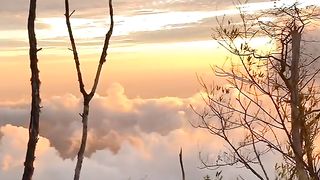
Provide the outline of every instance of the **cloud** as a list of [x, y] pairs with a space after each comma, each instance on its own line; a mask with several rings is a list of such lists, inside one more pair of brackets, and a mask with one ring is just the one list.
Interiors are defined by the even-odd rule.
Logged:
[[[147, 1], [142, 0], [134, 1], [123, 0], [114, 2], [115, 14], [115, 26], [114, 37], [121, 36], [121, 40], [128, 39], [135, 42], [149, 42], [153, 34], [148, 35], [148, 31], [157, 33], [163, 30], [166, 32], [157, 34], [154, 41], [163, 38], [167, 40], [175, 39], [175, 35], [190, 33], [189, 38], [195, 31], [184, 30], [187, 24], [192, 22], [196, 24], [194, 28], [200, 27], [196, 23], [205, 17], [201, 17], [197, 14], [202, 12], [205, 13], [216, 11], [218, 6], [225, 7], [225, 3], [217, 3], [216, 1], [200, 0], [196, 1], [192, 0], [178, 1], [180, 0], [170, 0], [166, 1], [156, 0]], [[64, 42], [68, 42], [67, 31], [65, 28], [64, 11], [64, 2], [45, 0], [37, 3], [37, 18], [36, 25], [37, 37], [42, 47], [66, 47]], [[4, 2], [0, 8], [0, 13], [1, 17], [0, 22], [3, 26], [0, 26], [0, 49], [8, 48], [7, 44], [11, 47], [17, 46], [27, 47], [27, 36], [26, 25], [28, 9], [28, 1], [16, 0]], [[106, 21], [107, 15], [107, 1], [95, 0], [89, 2], [82, 0], [70, 0], [70, 7], [77, 10], [72, 19], [73, 22], [79, 19], [87, 22], [79, 26], [73, 26], [76, 39], [81, 43], [87, 42], [89, 38], [103, 38], [107, 27]], [[171, 28], [168, 26], [177, 26], [182, 31], [173, 31], [171, 36], [166, 30]], [[58, 23], [49, 18], [61, 19]], [[131, 37], [126, 37], [129, 33], [133, 33]], [[146, 34], [146, 38], [142, 35], [141, 34]], [[140, 35], [136, 35], [137, 31]], [[81, 38], [77, 38], [78, 34]], [[43, 19], [48, 21], [43, 22]], [[61, 41], [56, 41], [57, 38]], [[15, 32], [13, 36], [12, 31]], [[199, 29], [201, 32], [203, 29]], [[1, 43], [3, 40], [5, 43]]]
[[[187, 122], [186, 111], [189, 111], [188, 100], [171, 97], [167, 97], [156, 99], [146, 99], [138, 98], [130, 99], [124, 94], [124, 90], [122, 86], [118, 84], [113, 84], [107, 92], [108, 96], [102, 96], [96, 95], [92, 102], [90, 107], [89, 122], [88, 144], [86, 154], [88, 157], [98, 150], [108, 149], [114, 153], [116, 153], [121, 149], [121, 145], [125, 142], [129, 142], [133, 145], [137, 145], [142, 133], [150, 134], [155, 133], [164, 136], [175, 130], [180, 128]], [[70, 94], [62, 96], [57, 96], [47, 99], [43, 99], [41, 115], [40, 135], [50, 140], [50, 145], [57, 149], [60, 154], [63, 158], [73, 158], [78, 150], [81, 134], [81, 120], [79, 114], [82, 108], [82, 99]], [[29, 105], [24, 103], [0, 104], [0, 116], [2, 117], [1, 126], [8, 124], [16, 126], [28, 127]]]
[[[130, 15], [144, 14], [151, 11], [151, 12], [155, 10], [160, 11], [166, 11], [170, 10], [173, 11], [194, 9], [197, 10], [206, 10], [232, 4], [233, 3], [227, 2], [214, 1], [206, 0], [165, 0], [167, 1], [159, 0], [151, 0], [147, 1], [143, 0], [129, 1], [131, 0], [119, 0], [113, 2], [115, 8], [119, 14], [132, 14]], [[86, 11], [87, 15], [92, 14], [96, 15], [98, 13], [105, 10], [107, 8], [100, 8], [103, 7], [107, 7], [107, 1], [97, 0], [93, 0], [89, 2], [84, 0], [70, 0], [70, 8], [82, 11]], [[53, 1], [45, 0], [43, 1], [39, 1], [37, 7], [38, 13], [47, 15], [52, 14], [56, 15], [58, 14], [63, 15], [64, 7], [64, 1]], [[0, 12], [12, 13], [17, 14], [26, 14], [29, 6], [29, 2], [21, 0], [5, 1], [0, 8]], [[98, 12], [97, 9], [101, 9]], [[19, 6], [16, 5], [19, 4]]]
[[[128, 46], [146, 43], [162, 43], [185, 42], [205, 40], [209, 40], [212, 32], [211, 29], [217, 25], [215, 17], [226, 15], [230, 18], [234, 15], [239, 13], [231, 2], [224, 1], [194, 0], [165, 0], [167, 1], [156, 0], [146, 1], [142, 0], [134, 1], [123, 0], [114, 2], [115, 14], [115, 26], [111, 46]], [[88, 50], [97, 49], [96, 46], [102, 43], [108, 26], [107, 13], [107, 1], [94, 0], [89, 2], [82, 0], [77, 1], [70, 0], [71, 8], [77, 10], [72, 19], [74, 34], [78, 45]], [[47, 49], [53, 49], [61, 54], [68, 48], [69, 42], [64, 17], [64, 3], [56, 1], [41, 1], [38, 5], [38, 13], [36, 25], [39, 44], [48, 53]], [[20, 0], [7, 1], [0, 8], [0, 14], [3, 18], [0, 19], [0, 24], [4, 24], [0, 29], [0, 48], [4, 51], [0, 54], [24, 54], [27, 43], [26, 20], [28, 9], [28, 3]], [[273, 3], [269, 2], [253, 1], [249, 7], [255, 9], [268, 8], [273, 7]], [[14, 47], [19, 47], [20, 49], [14, 49]], [[16, 4], [23, 4], [17, 7]]]
[[[28, 137], [28, 130], [24, 128], [10, 125], [1, 126], [0, 131], [3, 135], [0, 141], [0, 177], [4, 179], [17, 179], [22, 177], [23, 169], [23, 164], [27, 145]], [[37, 144], [35, 165], [34, 165], [36, 170], [34, 175], [34, 179], [48, 179], [48, 177], [53, 177], [59, 179], [66, 179], [71, 176], [73, 163], [70, 164], [71, 160], [63, 160], [58, 157], [57, 153], [54, 149], [49, 147], [50, 144], [48, 140], [42, 137], [40, 137]], [[64, 169], [64, 173], [56, 173], [57, 171], [63, 169]]]
[[[103, 179], [107, 177], [114, 179], [139, 179], [146, 177], [156, 180], [166, 179], [171, 180], [180, 178], [180, 173], [177, 155], [179, 148], [183, 147], [185, 151], [186, 168], [188, 169], [188, 177], [193, 178], [202, 177], [207, 173], [197, 169], [198, 150], [197, 144], [208, 144], [211, 136], [205, 136], [206, 132], [191, 128], [186, 118], [188, 104], [192, 100], [188, 98], [183, 99], [172, 97], [166, 97], [155, 99], [146, 99], [138, 98], [130, 99], [126, 97], [123, 87], [118, 84], [113, 84], [107, 92], [107, 96], [97, 96], [92, 101], [90, 114], [87, 153], [91, 157], [84, 160], [82, 179]], [[72, 176], [75, 161], [74, 157], [79, 147], [79, 142], [81, 127], [80, 117], [76, 114], [81, 111], [82, 100], [70, 94], [59, 96], [43, 99], [43, 107], [41, 115], [41, 136], [37, 148], [35, 179], [66, 179]], [[18, 102], [1, 102], [0, 107], [0, 114], [2, 118], [0, 132], [2, 134], [0, 150], [1, 157], [0, 162], [0, 176], [6, 179], [15, 179], [17, 175], [22, 173], [22, 167], [28, 136], [27, 130], [29, 107], [27, 100]], [[216, 144], [207, 148], [216, 147]], [[140, 162], [138, 167], [136, 162]], [[64, 173], [60, 173], [63, 168]]]
[[[101, 150], [93, 154], [90, 159], [85, 158], [83, 165], [81, 176], [82, 179], [89, 179], [102, 180], [106, 177], [113, 179], [128, 179], [137, 180], [146, 177], [155, 180], [173, 180], [181, 178], [178, 157], [179, 144], [171, 143], [170, 139], [179, 139], [186, 142], [185, 144], [193, 144], [195, 143], [185, 141], [184, 136], [189, 133], [180, 130], [176, 130], [168, 136], [163, 136], [156, 134], [143, 135], [143, 141], [147, 146], [144, 151], [136, 148], [126, 141], [117, 155], [109, 151]], [[23, 164], [26, 146], [28, 133], [27, 129], [10, 125], [5, 125], [0, 128], [0, 130], [4, 135], [0, 142], [0, 177], [4, 179], [16, 179], [22, 176], [23, 168]], [[57, 151], [50, 146], [48, 139], [41, 136], [37, 145], [37, 150], [35, 164], [35, 171], [33, 179], [37, 180], [42, 179], [50, 180], [61, 179], [68, 179], [72, 177], [74, 172], [75, 160], [67, 159], [62, 159], [57, 155]], [[199, 179], [209, 172], [207, 171], [200, 171], [197, 167], [197, 154], [198, 148], [185, 148], [184, 157], [187, 174], [190, 179]], [[199, 135], [199, 132], [192, 135], [193, 139]]]
[[206, 18], [198, 22], [181, 24], [168, 25], [168, 27], [160, 30], [150, 31], [146, 31], [132, 32], [127, 35], [123, 36], [118, 36], [114, 37], [114, 41], [122, 43], [139, 43], [143, 44], [152, 43], [167, 43], [184, 42], [188, 42], [206, 40], [211, 40], [212, 29], [216, 21], [216, 18]]

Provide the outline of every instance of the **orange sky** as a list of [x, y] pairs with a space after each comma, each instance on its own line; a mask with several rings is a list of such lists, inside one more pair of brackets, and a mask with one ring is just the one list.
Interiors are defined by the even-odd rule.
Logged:
[[[175, 96], [189, 96], [195, 93], [199, 90], [196, 78], [196, 73], [202, 74], [206, 72], [211, 73], [210, 65], [223, 62], [222, 48], [217, 49], [218, 45], [209, 39], [208, 41], [201, 41], [181, 43], [159, 44], [145, 44], [132, 46], [119, 49], [110, 49], [107, 63], [105, 64], [100, 85], [97, 91], [103, 94], [108, 85], [114, 82], [118, 82], [125, 86], [129, 96], [133, 97], [137, 96], [148, 97]], [[41, 89], [44, 96], [49, 95], [58, 95], [66, 93], [78, 93], [74, 63], [70, 52], [66, 50], [69, 55], [46, 55], [44, 49], [39, 55], [39, 62], [42, 85]], [[0, 88], [5, 91], [6, 96], [0, 98], [0, 99], [7, 100], [27, 97], [29, 72], [28, 65], [28, 61], [24, 60], [25, 56], [19, 57], [9, 57], [10, 60], [1, 61], [2, 73], [11, 78], [4, 78]], [[96, 69], [97, 61], [97, 55], [91, 54], [83, 56], [81, 63], [87, 86], [91, 84]], [[14, 93], [11, 89], [15, 89]]]
[[[216, 23], [216, 17], [226, 15], [230, 17], [238, 13], [231, 2], [199, 1], [195, 4], [188, 1], [169, 1], [165, 3], [161, 1], [154, 0], [147, 3], [129, 3], [125, 1], [115, 2], [115, 27], [109, 51], [108, 61], [104, 68], [98, 92], [103, 94], [112, 82], [117, 82], [123, 85], [130, 97], [151, 97], [172, 96], [187, 97], [199, 91], [199, 86], [196, 79], [196, 74], [211, 74], [210, 65], [220, 65], [226, 60], [226, 52], [211, 39], [212, 29]], [[63, 7], [60, 3], [44, 2], [39, 2], [38, 9], [37, 30], [38, 46], [44, 49], [39, 52], [40, 75], [42, 83], [42, 96], [60, 95], [66, 93], [78, 94], [75, 70], [73, 63], [72, 53], [67, 49], [70, 47], [63, 15]], [[0, 15], [6, 18], [0, 20], [0, 24], [9, 24], [9, 26], [0, 26], [0, 64], [1, 70], [0, 75], [8, 78], [3, 78], [0, 88], [4, 92], [0, 96], [0, 100], [15, 100], [29, 97], [28, 77], [30, 73], [28, 67], [28, 52], [27, 35], [24, 18], [26, 13], [27, 3], [22, 3], [21, 7], [16, 7], [12, 2], [7, 2], [0, 9]], [[73, 6], [77, 10], [72, 19], [75, 37], [77, 42], [87, 87], [92, 83], [92, 78], [95, 72], [97, 61], [100, 54], [103, 37], [108, 27], [108, 18], [103, 7], [107, 3], [96, 0], [90, 6], [85, 4], [70, 2]], [[273, 2], [259, 2], [240, 7], [245, 11], [250, 12], [259, 9], [265, 9], [274, 7]], [[277, 4], [282, 5], [289, 2], [280, 0]], [[306, 1], [304, 6], [317, 2]], [[15, 16], [8, 16], [13, 12]]]

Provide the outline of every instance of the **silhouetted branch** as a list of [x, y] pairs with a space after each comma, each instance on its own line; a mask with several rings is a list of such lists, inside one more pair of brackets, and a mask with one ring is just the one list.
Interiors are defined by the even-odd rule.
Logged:
[[31, 77], [32, 100], [31, 105], [31, 112], [29, 128], [29, 137], [27, 149], [26, 156], [24, 164], [24, 171], [22, 179], [25, 180], [31, 180], [34, 172], [34, 168], [33, 164], [35, 159], [35, 155], [36, 145], [38, 141], [39, 129], [40, 104], [41, 101], [40, 96], [40, 82], [38, 64], [37, 52], [42, 49], [37, 49], [37, 41], [35, 33], [35, 29], [36, 7], [36, 0], [30, 0], [29, 14], [28, 21], [28, 27], [29, 47], [30, 45], [29, 54], [30, 61]]
[[86, 146], [87, 136], [88, 121], [89, 107], [90, 102], [94, 95], [96, 91], [98, 85], [101, 72], [103, 65], [106, 60], [109, 43], [110, 39], [112, 35], [114, 25], [112, 0], [109, 0], [110, 26], [105, 38], [104, 44], [95, 77], [93, 86], [90, 92], [91, 93], [87, 93], [84, 87], [84, 85], [80, 67], [80, 63], [77, 50], [75, 41], [74, 39], [70, 21], [70, 17], [72, 16], [75, 11], [71, 13], [69, 11], [69, 1], [65, 0], [65, 16], [71, 45], [77, 72], [78, 79], [80, 91], [82, 93], [84, 102], [83, 103], [83, 113], [80, 115], [82, 119], [83, 127], [81, 143], [77, 158], [77, 162], [74, 176], [74, 180], [79, 180], [85, 150]]
[[185, 180], [185, 174], [183, 162], [182, 152], [182, 148], [180, 148], [179, 156], [179, 160], [181, 169], [182, 176], [182, 180]]

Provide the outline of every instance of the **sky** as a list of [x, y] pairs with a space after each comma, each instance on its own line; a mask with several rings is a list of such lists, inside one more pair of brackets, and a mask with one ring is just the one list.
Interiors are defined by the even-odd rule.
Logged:
[[[96, 95], [92, 100], [89, 118], [89, 130], [88, 143], [81, 178], [90, 179], [138, 180], [142, 179], [161, 180], [175, 180], [181, 178], [178, 155], [181, 146], [183, 150], [187, 179], [200, 179], [207, 174], [214, 175], [215, 171], [202, 170], [198, 152], [213, 157], [223, 148], [223, 142], [205, 131], [193, 128], [189, 122], [198, 119], [190, 108], [190, 104], [201, 107], [203, 104], [200, 92], [201, 88], [197, 80], [197, 75], [209, 79], [213, 76], [211, 66], [223, 64], [229, 54], [211, 38], [213, 28], [217, 25], [216, 19], [223, 16], [234, 17], [238, 13], [232, 1], [204, 0], [114, 0], [115, 25], [106, 64], [105, 63]], [[82, 99], [79, 90], [72, 54], [68, 49], [70, 47], [64, 17], [64, 1], [43, 0], [38, 2], [37, 10], [36, 31], [38, 42], [38, 47], [43, 49], [38, 53], [40, 71], [42, 106], [40, 128], [40, 139], [37, 147], [34, 180], [70, 179], [73, 175], [76, 154], [79, 147], [81, 132], [81, 122], [78, 114], [81, 110]], [[27, 141], [30, 106], [30, 74], [28, 54], [28, 43], [26, 26], [29, 1], [21, 0], [2, 1], [0, 8], [0, 139], [0, 179], [19, 179], [22, 175]], [[80, 58], [86, 88], [90, 90], [96, 69], [105, 33], [108, 29], [108, 16], [107, 1], [97, 0], [86, 1], [82, 0], [70, 0], [70, 9], [76, 10], [71, 20]], [[273, 8], [273, 2], [260, 0], [251, 2], [241, 8], [254, 12], [255, 10]], [[240, 171], [233, 169], [231, 174], [226, 173], [227, 177]], [[307, 1], [312, 4], [318, 1]], [[279, 1], [280, 4], [289, 1]]]

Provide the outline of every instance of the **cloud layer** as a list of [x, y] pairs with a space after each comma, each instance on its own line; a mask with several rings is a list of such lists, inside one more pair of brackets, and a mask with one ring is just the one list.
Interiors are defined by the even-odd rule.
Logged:
[[[156, 180], [166, 179], [171, 180], [180, 179], [180, 173], [178, 155], [179, 148], [183, 146], [185, 164], [188, 177], [195, 179], [201, 178], [209, 172], [199, 170], [198, 152], [204, 149], [212, 151], [217, 148], [217, 140], [210, 143], [213, 138], [204, 131], [196, 130], [190, 126], [188, 119], [193, 118], [194, 114], [190, 112], [189, 103], [195, 104], [199, 100], [197, 96], [183, 99], [179, 98], [167, 97], [155, 99], [146, 99], [138, 98], [130, 99], [125, 95], [123, 87], [118, 84], [113, 84], [107, 92], [107, 96], [96, 96], [92, 101], [89, 122], [89, 132], [87, 152], [82, 175], [82, 179], [103, 179], [107, 177], [111, 179], [139, 179], [144, 178]], [[72, 177], [75, 160], [74, 158], [77, 152], [81, 135], [81, 121], [78, 115], [82, 107], [82, 99], [70, 94], [59, 96], [43, 99], [41, 117], [40, 139], [37, 147], [35, 179], [67, 179]], [[29, 112], [29, 103], [24, 101], [17, 102], [6, 102], [0, 104], [0, 115], [1, 119], [0, 130], [0, 177], [6, 179], [16, 179], [22, 172], [22, 168], [27, 142], [27, 128]]]
[[[89, 116], [89, 132], [87, 154], [89, 156], [98, 150], [107, 149], [114, 153], [118, 152], [125, 141], [130, 143], [135, 146], [139, 146], [142, 133], [149, 134], [155, 133], [164, 136], [175, 130], [182, 128], [187, 122], [188, 107], [189, 105], [188, 100], [176, 98], [144, 99], [138, 98], [132, 99], [128, 99], [124, 93], [124, 89], [118, 84], [113, 84], [111, 88], [107, 91], [108, 96], [103, 97], [98, 95], [93, 99]], [[40, 135], [50, 140], [51, 145], [56, 148], [63, 158], [73, 158], [76, 154], [79, 144], [79, 138], [81, 134], [81, 123], [79, 114], [82, 107], [82, 100], [70, 94], [43, 100], [43, 106], [41, 114], [41, 127]], [[29, 107], [29, 103], [11, 104], [13, 105], [3, 104], [0, 107], [0, 117], [2, 117], [1, 126], [8, 124], [27, 128], [28, 123]]]
[[[93, 154], [90, 159], [85, 158], [81, 175], [81, 179], [89, 179], [102, 180], [106, 178], [113, 179], [128, 180], [126, 179], [139, 180], [145, 178], [155, 180], [175, 180], [180, 178], [180, 173], [178, 157], [178, 152], [179, 148], [173, 145], [170, 141], [184, 137], [186, 134], [180, 131], [176, 131], [167, 137], [152, 134], [144, 137], [146, 145], [148, 143], [148, 150], [143, 151], [132, 146], [128, 143], [124, 143], [122, 149], [115, 155], [109, 151], [101, 150]], [[0, 142], [0, 177], [7, 180], [16, 179], [22, 176], [24, 155], [27, 141], [27, 129], [10, 125], [5, 125], [0, 128], [0, 132], [4, 134]], [[34, 179], [37, 180], [47, 179], [45, 180], [69, 179], [73, 176], [75, 160], [67, 159], [62, 159], [57, 155], [57, 151], [50, 146], [49, 142], [46, 138], [40, 137], [37, 147]], [[199, 179], [209, 172], [197, 170], [197, 148], [190, 149], [186, 146], [184, 153], [185, 166], [187, 176], [191, 179]], [[194, 136], [199, 136], [199, 134], [194, 134]]]

